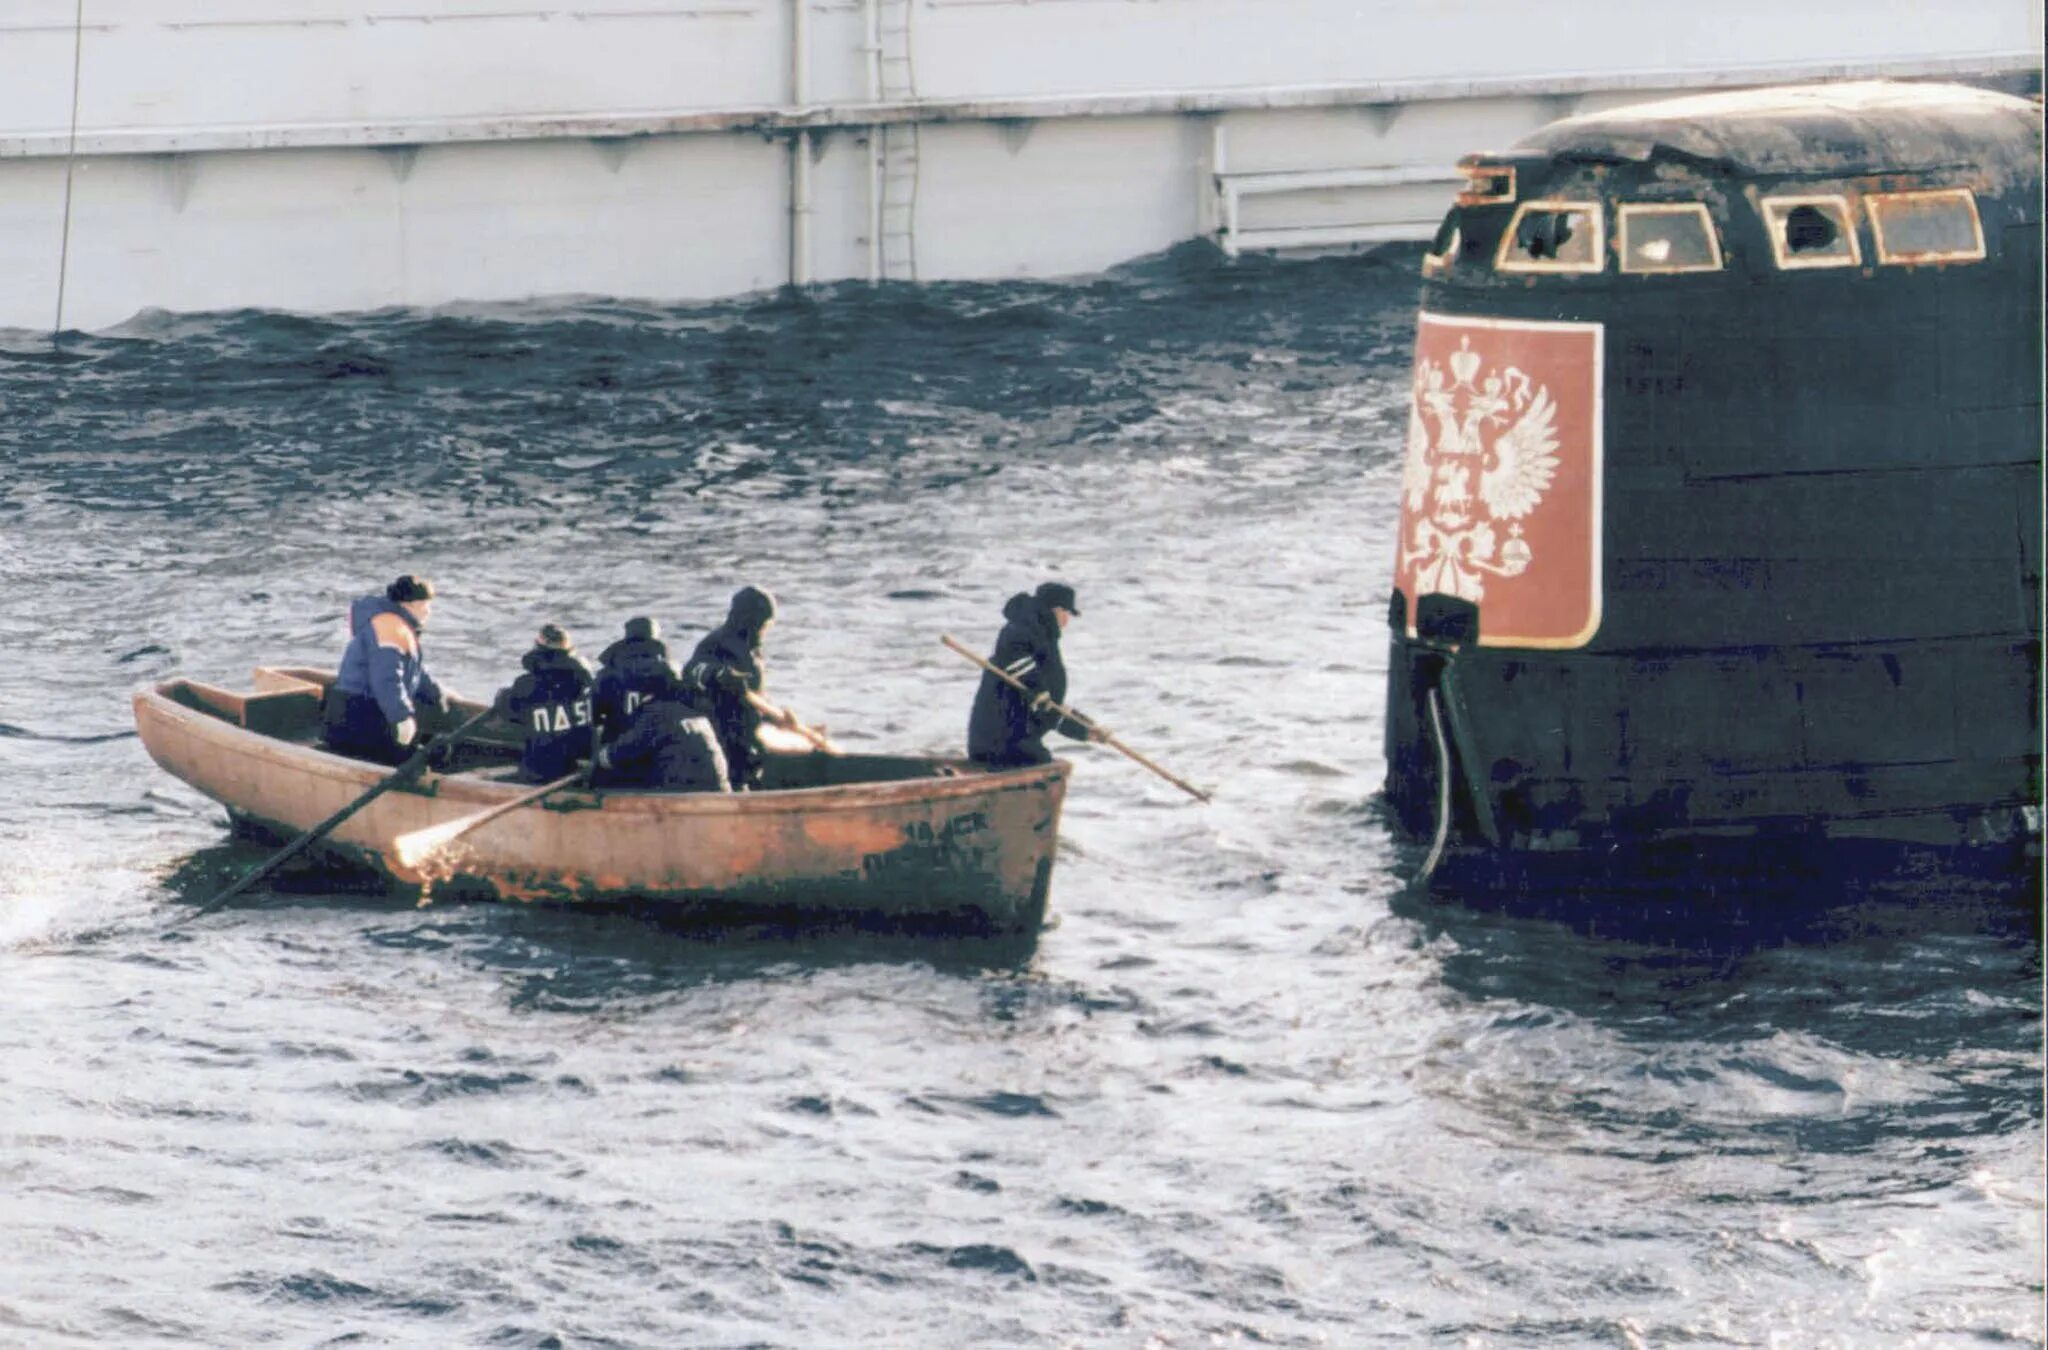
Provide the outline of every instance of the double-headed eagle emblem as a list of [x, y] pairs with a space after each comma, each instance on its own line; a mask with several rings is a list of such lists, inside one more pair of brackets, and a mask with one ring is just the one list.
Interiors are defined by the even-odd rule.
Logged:
[[1559, 469], [1556, 406], [1549, 392], [1516, 367], [1489, 372], [1467, 336], [1445, 364], [1425, 360], [1416, 371], [1403, 480], [1409, 535], [1402, 545], [1402, 569], [1414, 568], [1415, 594], [1447, 594], [1475, 602], [1483, 598], [1486, 576], [1515, 577], [1526, 571], [1535, 557], [1519, 522], [1537, 508]]

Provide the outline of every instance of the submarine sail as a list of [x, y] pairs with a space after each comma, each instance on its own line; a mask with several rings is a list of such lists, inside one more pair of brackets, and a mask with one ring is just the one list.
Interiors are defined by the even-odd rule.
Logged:
[[1502, 860], [1587, 851], [1614, 858], [1769, 837], [2038, 852], [2041, 795], [2042, 111], [2038, 102], [1961, 86], [1867, 82], [1712, 94], [1633, 106], [1555, 123], [1508, 150], [1461, 160], [1465, 185], [1425, 257], [1391, 599], [1386, 798], [1402, 827], [1458, 854]]

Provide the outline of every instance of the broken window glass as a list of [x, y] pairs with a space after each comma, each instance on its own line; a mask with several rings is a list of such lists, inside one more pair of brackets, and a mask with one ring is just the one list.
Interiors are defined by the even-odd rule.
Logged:
[[1761, 204], [1768, 224], [1775, 257], [1779, 267], [1789, 269], [1853, 266], [1860, 262], [1860, 250], [1846, 200], [1839, 196], [1767, 198]]
[[1604, 264], [1600, 206], [1592, 203], [1550, 202], [1527, 202], [1517, 209], [1495, 263], [1503, 271], [1597, 272]]

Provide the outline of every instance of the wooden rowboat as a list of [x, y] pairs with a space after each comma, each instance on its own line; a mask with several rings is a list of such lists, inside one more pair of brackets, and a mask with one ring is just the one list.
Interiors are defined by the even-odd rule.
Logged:
[[[565, 790], [532, 807], [513, 810], [461, 838], [444, 878], [424, 879], [397, 859], [397, 837], [469, 816], [531, 790], [515, 778], [517, 731], [507, 727], [463, 743], [442, 768], [381, 796], [338, 828], [323, 846], [325, 856], [379, 871], [402, 886], [528, 902], [648, 901], [708, 912], [789, 916], [850, 914], [896, 926], [957, 928], [969, 932], [1032, 933], [1043, 923], [1069, 764], [990, 772], [965, 761], [937, 757], [770, 752], [761, 790], [737, 795]], [[320, 708], [331, 674], [303, 668], [258, 668], [246, 694], [179, 677], [138, 691], [133, 700], [139, 738], [157, 765], [225, 806], [238, 830], [275, 841], [295, 836], [355, 800], [390, 770], [329, 752], [319, 745]]]

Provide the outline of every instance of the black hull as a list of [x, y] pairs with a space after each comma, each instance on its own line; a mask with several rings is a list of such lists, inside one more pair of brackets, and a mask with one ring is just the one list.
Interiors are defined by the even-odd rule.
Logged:
[[[1597, 543], [1590, 631], [1541, 645], [1486, 630], [1513, 606], [1517, 571], [1489, 570], [1476, 604], [1437, 593], [1440, 573], [1414, 573], [1421, 598], [1394, 594], [1386, 717], [1387, 803], [1404, 831], [1428, 840], [1439, 830], [1439, 762], [1451, 763], [1449, 857], [1498, 857], [1649, 873], [1708, 848], [1737, 858], [1734, 876], [1753, 875], [1789, 842], [1882, 869], [1887, 848], [1924, 849], [2023, 878], [2041, 837], [2042, 467], [2040, 109], [1958, 93], [1954, 110], [1853, 96], [1826, 110], [1788, 98], [1781, 128], [1747, 104], [1721, 122], [1712, 111], [1563, 123], [1502, 157], [1521, 201], [1599, 203], [1610, 223], [1629, 202], [1700, 202], [1726, 260], [1688, 274], [1629, 275], [1612, 260], [1583, 274], [1514, 275], [1493, 264], [1515, 203], [1494, 198], [1454, 213], [1421, 300], [1429, 322], [1490, 341], [1484, 329], [1572, 325], [1595, 332], [1595, 493], [1581, 513]], [[1965, 194], [1981, 220], [1981, 256], [1944, 265], [1883, 265], [1865, 202], [1906, 189]], [[1840, 200], [1861, 248], [1857, 266], [1787, 267], [1760, 200]], [[1404, 550], [1433, 519], [1415, 486], [1404, 522]], [[1490, 428], [1462, 463], [1492, 467], [1499, 442]], [[1533, 539], [1562, 489], [1538, 509], [1514, 508]], [[1529, 577], [1558, 557], [1556, 543], [1539, 542]], [[1569, 385], [1546, 375], [1563, 406]]]
[[[1387, 712], [1388, 804], [1403, 830], [1425, 839], [1437, 829], [1439, 756], [1425, 700], [1436, 691], [1452, 774], [1452, 842], [1516, 853], [1639, 854], [1695, 843], [1798, 838], [1997, 853], [2041, 835], [2039, 759], [2026, 748], [2039, 646], [2007, 642], [1905, 644], [1872, 651], [1784, 648], [1685, 655], [1513, 653], [1467, 648], [1452, 654], [1399, 636], [1392, 641]], [[1909, 679], [1927, 686], [1918, 701], [1935, 705], [1927, 717], [1912, 718]], [[1960, 686], [1987, 691], [1949, 706], [1947, 692]], [[1929, 753], [1934, 743], [1975, 753]]]

